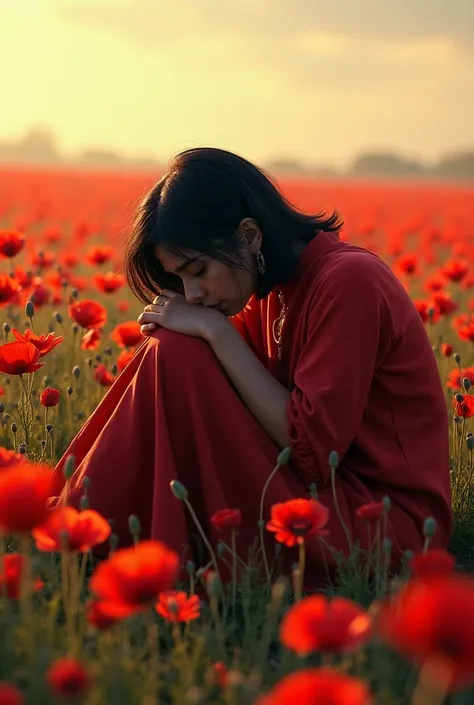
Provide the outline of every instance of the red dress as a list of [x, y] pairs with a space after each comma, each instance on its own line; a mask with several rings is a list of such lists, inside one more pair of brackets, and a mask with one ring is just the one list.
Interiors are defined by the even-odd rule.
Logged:
[[[282, 310], [277, 290], [261, 301], [254, 298], [233, 321], [244, 338], [271, 374], [292, 391], [287, 414], [293, 462], [274, 476], [266, 495], [264, 518], [268, 521], [271, 504], [309, 495], [308, 486], [316, 482], [319, 500], [330, 509], [328, 542], [337, 550], [347, 551], [347, 541], [335, 509], [328, 458], [335, 449], [341, 462], [336, 473], [336, 489], [341, 512], [354, 540], [367, 544], [367, 528], [355, 513], [360, 505], [390, 496], [392, 506], [388, 518], [388, 534], [392, 542], [394, 563], [407, 548], [418, 552], [423, 545], [422, 526], [427, 516], [436, 518], [438, 529], [432, 545], [447, 548], [452, 524], [449, 469], [447, 408], [435, 358], [417, 310], [396, 277], [378, 257], [361, 248], [340, 241], [336, 235], [320, 232], [303, 252], [297, 276], [291, 283], [280, 287], [289, 305], [282, 332], [282, 356], [279, 362], [271, 328]], [[208, 520], [215, 511], [226, 507], [242, 509], [242, 525], [238, 539], [238, 550], [244, 558], [258, 535], [259, 504], [263, 487], [280, 451], [238, 396], [209, 345], [202, 340], [161, 329], [144, 342], [81, 430], [57, 466], [59, 472], [68, 453], [75, 455], [77, 468], [69, 487], [69, 504], [79, 505], [83, 476], [88, 475], [90, 506], [113, 520], [122, 545], [129, 545], [128, 516], [135, 513], [141, 521], [142, 537], [159, 538], [186, 558], [192, 555], [200, 566], [209, 558], [196, 556], [196, 531], [184, 504], [171, 495], [169, 481], [178, 480], [186, 486], [193, 507], [213, 545], [220, 536]], [[307, 541], [307, 583], [315, 586], [324, 581], [322, 549], [317, 539]], [[287, 567], [297, 559], [297, 548], [283, 548]], [[272, 558], [275, 542], [272, 534], [265, 535]], [[335, 562], [327, 555], [330, 569]]]

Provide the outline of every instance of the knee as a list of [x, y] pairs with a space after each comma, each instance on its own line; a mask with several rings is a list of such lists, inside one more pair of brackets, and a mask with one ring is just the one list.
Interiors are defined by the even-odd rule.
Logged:
[[150, 337], [150, 345], [157, 345], [159, 357], [165, 357], [174, 361], [181, 361], [185, 359], [187, 364], [192, 361], [208, 358], [213, 359], [215, 356], [209, 344], [202, 339], [195, 337], [179, 333], [163, 328], [159, 328]]

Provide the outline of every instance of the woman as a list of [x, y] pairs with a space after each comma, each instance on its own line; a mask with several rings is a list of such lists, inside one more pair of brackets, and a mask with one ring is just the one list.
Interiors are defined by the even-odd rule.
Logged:
[[[361, 505], [391, 497], [388, 527], [396, 563], [406, 549], [421, 550], [424, 518], [432, 515], [439, 525], [433, 545], [446, 548], [451, 529], [447, 410], [435, 359], [419, 315], [400, 282], [376, 255], [339, 239], [340, 216], [302, 215], [283, 198], [268, 175], [239, 156], [218, 149], [202, 148], [181, 152], [141, 204], [125, 254], [125, 270], [130, 287], [147, 306], [139, 319], [146, 340], [66, 452], [75, 455], [77, 467], [68, 491], [69, 502], [78, 505], [84, 476], [90, 477], [89, 504], [112, 519], [122, 544], [129, 543], [128, 516], [139, 515], [143, 537], [159, 538], [188, 558], [193, 552], [193, 534], [197, 533], [184, 505], [172, 497], [169, 486], [171, 479], [183, 483], [204, 530], [215, 540], [218, 535], [208, 518], [217, 510], [227, 507], [243, 511], [238, 548], [244, 558], [257, 535], [261, 492], [282, 448], [291, 447], [291, 463], [274, 476], [265, 495], [264, 518], [268, 521], [271, 505], [298, 497], [310, 497], [309, 485], [316, 484], [319, 501], [330, 509], [328, 542], [338, 551], [347, 551], [347, 541], [338, 511], [354, 539], [366, 544], [367, 528], [355, 513]], [[322, 551], [318, 540], [307, 541], [307, 578], [314, 586], [324, 580]], [[328, 457], [334, 450], [341, 459], [334, 478], [339, 507], [335, 508]], [[295, 549], [286, 549], [290, 565], [295, 559]]]

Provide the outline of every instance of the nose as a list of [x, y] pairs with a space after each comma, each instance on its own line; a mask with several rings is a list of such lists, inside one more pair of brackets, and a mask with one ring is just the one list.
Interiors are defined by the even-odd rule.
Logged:
[[201, 303], [205, 297], [205, 293], [203, 287], [197, 281], [191, 282], [183, 282], [184, 294], [186, 299], [188, 303], [193, 304]]

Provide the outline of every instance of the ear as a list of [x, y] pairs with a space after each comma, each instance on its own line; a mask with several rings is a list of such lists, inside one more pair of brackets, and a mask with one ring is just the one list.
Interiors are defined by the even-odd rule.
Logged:
[[252, 254], [255, 254], [261, 248], [262, 242], [262, 233], [258, 224], [254, 219], [247, 217], [240, 222], [239, 227], [239, 232], [243, 246]]

